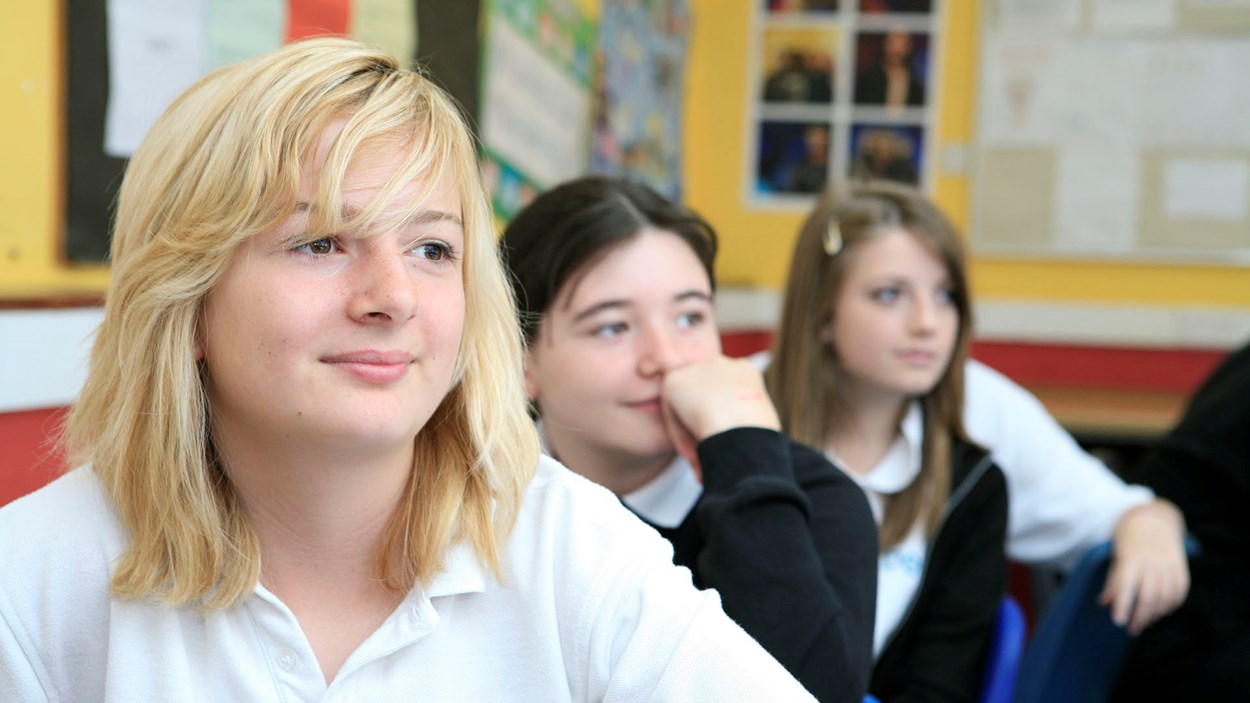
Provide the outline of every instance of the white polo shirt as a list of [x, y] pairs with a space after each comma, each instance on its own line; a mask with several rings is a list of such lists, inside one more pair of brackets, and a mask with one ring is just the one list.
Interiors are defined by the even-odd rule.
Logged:
[[467, 548], [453, 551], [447, 569], [426, 588], [415, 588], [391, 615], [350, 657], [327, 687], [312, 650], [289, 608], [260, 585], [240, 606], [214, 613], [110, 598], [107, 582], [128, 540], [94, 473], [83, 467], [0, 510], [0, 701], [472, 701], [813, 700], [784, 670], [722, 612], [716, 592], [695, 590], [687, 570], [672, 565], [669, 544], [627, 512], [614, 496], [545, 456], [527, 493], [512, 537], [503, 552], [504, 585], [482, 570]]
[[[1100, 461], [1085, 451], [1032, 394], [997, 371], [976, 360], [966, 362], [963, 423], [970, 440], [989, 451], [1006, 478], [1010, 500], [1007, 545], [1007, 554], [1013, 561], [1069, 569], [1089, 549], [1110, 538], [1120, 517], [1130, 508], [1150, 502], [1155, 496], [1147, 487], [1127, 484]], [[770, 364], [770, 352], [759, 352], [750, 359], [761, 371]]]
[[[874, 628], [874, 658], [878, 657], [893, 634], [899, 628], [916, 596], [922, 580], [928, 547], [922, 519], [915, 524], [904, 539], [879, 557], [876, 617]], [[863, 489], [878, 527], [882, 525], [886, 498], [900, 492], [912, 484], [920, 473], [922, 463], [923, 415], [919, 402], [911, 401], [900, 425], [900, 432], [882, 459], [866, 474], [851, 472], [831, 448], [826, 448], [826, 455]]]

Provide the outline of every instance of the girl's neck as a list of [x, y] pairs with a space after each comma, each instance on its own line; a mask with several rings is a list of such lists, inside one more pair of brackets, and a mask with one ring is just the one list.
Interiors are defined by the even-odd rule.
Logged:
[[336, 453], [334, 448], [272, 442], [218, 441], [216, 446], [225, 461], [227, 473], [260, 542], [263, 572], [281, 581], [281, 574], [334, 571], [370, 578], [372, 560], [382, 534], [403, 493], [413, 469], [414, 446], [407, 444], [370, 452], [363, 447]]
[[841, 383], [839, 396], [828, 441], [829, 445], [840, 460], [843, 468], [858, 475], [867, 474], [875, 468], [886, 455], [899, 433], [900, 424], [907, 402], [896, 395], [856, 391], [853, 384]]
[[588, 445], [577, 436], [548, 426], [546, 428], [548, 447], [553, 456], [570, 469], [609, 489], [620, 498], [648, 484], [667, 468], [676, 456], [676, 452], [672, 451], [654, 456], [641, 456]]

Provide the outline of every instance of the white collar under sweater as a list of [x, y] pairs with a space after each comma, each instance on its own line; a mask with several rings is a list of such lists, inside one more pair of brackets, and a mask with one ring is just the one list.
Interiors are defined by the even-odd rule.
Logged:
[[[689, 462], [678, 453], [665, 469], [649, 482], [620, 498], [631, 510], [653, 525], [671, 529], [679, 526], [693, 509], [702, 493], [702, 486]], [[545, 452], [554, 457], [550, 440], [540, 419], [537, 424]], [[576, 471], [578, 467], [569, 467]]]
[[[917, 521], [905, 538], [879, 557], [876, 619], [874, 629], [874, 657], [878, 657], [893, 634], [901, 625], [920, 587], [928, 548], [923, 519]], [[923, 412], [919, 402], [912, 400], [900, 424], [899, 434], [881, 461], [866, 474], [844, 471], [864, 490], [878, 527], [883, 519], [885, 497], [902, 491], [916, 479], [921, 469], [923, 438]], [[837, 466], [845, 467], [830, 447], [825, 453]]]

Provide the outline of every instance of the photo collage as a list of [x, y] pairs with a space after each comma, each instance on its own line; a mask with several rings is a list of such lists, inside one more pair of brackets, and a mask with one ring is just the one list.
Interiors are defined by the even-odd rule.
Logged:
[[941, 0], [759, 0], [753, 31], [755, 69], [750, 98], [753, 137], [749, 161], [750, 202], [762, 206], [794, 204], [806, 208], [831, 178], [883, 178], [924, 187], [935, 109], [936, 46]]

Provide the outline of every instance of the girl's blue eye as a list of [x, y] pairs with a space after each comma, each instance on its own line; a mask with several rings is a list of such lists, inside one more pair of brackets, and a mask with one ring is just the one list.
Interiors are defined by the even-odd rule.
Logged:
[[692, 328], [697, 326], [704, 321], [705, 317], [702, 312], [691, 312], [679, 315], [677, 321], [679, 327], [686, 328]]
[[873, 299], [882, 303], [891, 303], [898, 299], [901, 293], [900, 289], [896, 287], [888, 287], [874, 291], [872, 294]]
[[950, 305], [955, 303], [955, 291], [951, 289], [947, 289], [939, 292], [939, 300]]
[[332, 238], [326, 236], [325, 238], [317, 239], [295, 247], [295, 251], [299, 251], [319, 256], [330, 254], [335, 250], [335, 244]]
[[610, 339], [618, 337], [624, 334], [628, 331], [628, 326], [623, 322], [614, 322], [595, 327], [592, 332], [594, 336]]

